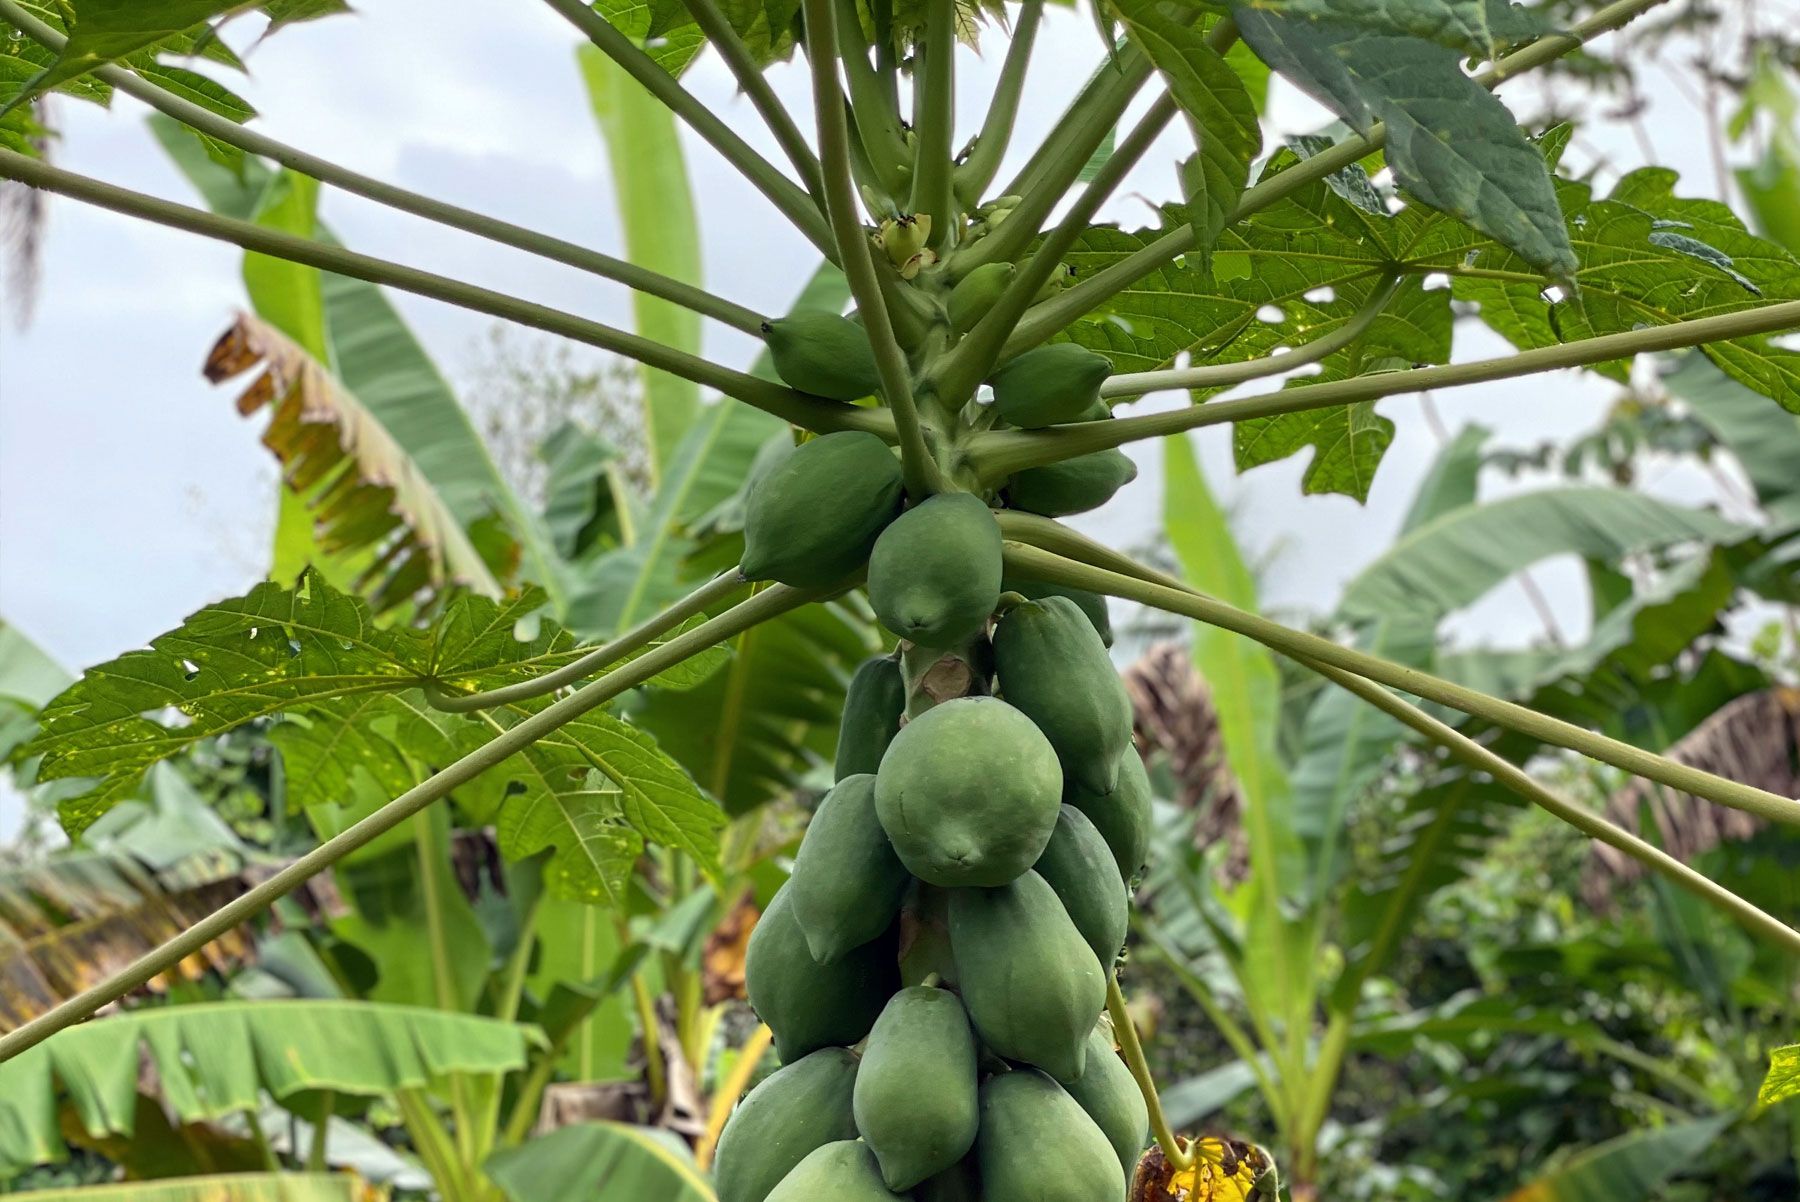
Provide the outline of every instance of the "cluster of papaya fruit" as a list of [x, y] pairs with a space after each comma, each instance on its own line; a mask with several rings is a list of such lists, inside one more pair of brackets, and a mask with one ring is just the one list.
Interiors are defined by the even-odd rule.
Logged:
[[[757, 481], [747, 499], [744, 574], [807, 588], [837, 583], [866, 563], [870, 604], [900, 649], [862, 664], [848, 686], [831, 789], [816, 808], [788, 879], [762, 914], [748, 946], [750, 1004], [773, 1031], [781, 1066], [737, 1106], [713, 1162], [721, 1202], [1121, 1202], [1147, 1138], [1147, 1108], [1104, 1017], [1109, 980], [1126, 938], [1130, 888], [1147, 856], [1150, 786], [1132, 740], [1131, 704], [1106, 650], [1112, 635], [1102, 597], [1005, 577], [1000, 529], [988, 500], [969, 492], [942, 492], [907, 506], [895, 454], [872, 434], [834, 433], [807, 443]], [[1062, 422], [1008, 368], [991, 381], [1007, 422]], [[1054, 345], [1058, 378], [1068, 381], [1075, 348]], [[1099, 372], [1078, 382], [1097, 403]], [[949, 663], [954, 689], [930, 687]]]
[[[992, 392], [991, 416], [1000, 424], [1023, 430], [1111, 419], [1111, 411], [1098, 390], [1111, 370], [1110, 360], [1072, 342], [1030, 349], [1001, 365], [988, 382]], [[833, 399], [850, 401], [880, 395], [879, 376], [866, 332], [852, 319], [832, 313], [805, 313], [767, 323], [764, 332], [776, 370], [785, 382], [804, 391]], [[1118, 448], [1112, 448], [1017, 472], [1004, 482], [999, 490], [1007, 506], [1053, 518], [1095, 509], [1137, 476], [1134, 462]], [[960, 314], [959, 297], [991, 268], [1013, 271], [1011, 264], [991, 264], [974, 272], [947, 295], [947, 309], [953, 329]], [[805, 473], [820, 483], [828, 482], [823, 468], [808, 468]], [[846, 460], [851, 468], [864, 466], [864, 460]], [[851, 441], [840, 434], [826, 440]], [[864, 456], [873, 456], [873, 448], [865, 446]], [[879, 441], [863, 434], [864, 444]], [[1004, 282], [989, 278], [986, 285]]]

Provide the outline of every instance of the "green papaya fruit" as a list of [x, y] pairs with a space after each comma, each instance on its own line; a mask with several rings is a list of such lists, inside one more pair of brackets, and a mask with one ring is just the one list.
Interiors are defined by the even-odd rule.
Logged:
[[875, 1154], [889, 1189], [907, 1191], [927, 1178], [951, 1168], [973, 1148], [978, 1122], [978, 1072], [975, 1040], [962, 1004], [952, 992], [931, 985], [903, 989], [890, 999], [867, 1039], [856, 1083], [853, 1103], [857, 1129]]
[[959, 334], [967, 332], [989, 311], [1008, 286], [1016, 273], [1015, 265], [1005, 262], [982, 264], [972, 270], [953, 287], [946, 301], [946, 310], [953, 331]]
[[875, 776], [861, 774], [845, 778], [822, 799], [805, 832], [786, 890], [793, 916], [815, 961], [830, 966], [855, 949], [880, 937], [893, 925], [910, 878], [888, 840], [875, 812]]
[[1035, 864], [1056, 825], [1062, 777], [1053, 748], [1025, 714], [1003, 701], [988, 697], [963, 697], [941, 703], [908, 722], [890, 746], [875, 780], [876, 813], [901, 861], [913, 875], [930, 884], [942, 886], [1000, 886], [1012, 880]]
[[884, 626], [899, 637], [930, 647], [952, 647], [980, 633], [998, 602], [1002, 573], [1002, 536], [997, 522], [987, 504], [972, 493], [939, 493], [912, 507], [888, 525], [877, 539], [869, 561], [868, 592], [873, 609]]
[[1025, 469], [1010, 477], [1005, 489], [1006, 498], [1013, 508], [1050, 517], [1086, 512], [1104, 504], [1121, 488], [1136, 478], [1138, 468], [1129, 457], [1116, 448], [1109, 448], [1052, 464]]
[[[1000, 888], [965, 888], [951, 891], [949, 901], [950, 940], [964, 1005], [983, 1045], [1007, 1059], [1033, 1065], [1060, 1080], [1074, 1080], [1084, 1069], [1088, 1037], [1105, 1004], [1106, 973], [1049, 884], [1035, 872], [1029, 872]], [[984, 1167], [984, 1189], [993, 1192]]]
[[1056, 750], [1066, 779], [1096, 791], [1110, 792], [1116, 784], [1121, 754], [1131, 746], [1133, 717], [1130, 699], [1098, 633], [1077, 605], [1067, 597], [1053, 596], [1019, 603], [1006, 610], [992, 635], [999, 693], [1034, 722]]
[[1100, 636], [1104, 645], [1110, 649], [1114, 640], [1107, 600], [1103, 595], [1067, 586], [1031, 581], [1019, 581], [1008, 578], [1003, 583], [1003, 590], [1017, 592], [1030, 599], [1037, 600], [1052, 596], [1066, 597], [1079, 607]]
[[1072, 782], [1065, 786], [1064, 801], [1086, 815], [1104, 838], [1128, 886], [1137, 881], [1147, 861], [1152, 831], [1152, 795], [1147, 771], [1141, 758], [1134, 749], [1128, 749], [1120, 758], [1117, 784], [1110, 793], [1094, 791]]
[[838, 431], [806, 442], [761, 478], [747, 496], [741, 571], [750, 580], [776, 580], [794, 587], [813, 588], [835, 585], [866, 562], [880, 534], [901, 512], [903, 485], [899, 461], [880, 437], [861, 431]]
[[879, 393], [879, 373], [867, 332], [853, 320], [836, 314], [811, 311], [763, 323], [763, 333], [776, 374], [792, 388], [834, 400], [851, 401]]
[[1014, 426], [1030, 429], [1078, 421], [1099, 398], [1100, 387], [1112, 370], [1110, 360], [1074, 343], [1059, 343], [1028, 350], [1003, 364], [990, 379], [996, 416]]
[[866, 1144], [853, 1139], [822, 1144], [798, 1163], [767, 1197], [767, 1202], [889, 1202], [905, 1196], [890, 1192], [883, 1182], [874, 1155]]
[[1108, 1138], [1059, 1084], [1039, 1072], [1018, 1070], [993, 1077], [981, 1087], [981, 1127], [977, 1143], [977, 1158], [984, 1197], [1012, 1202], [1124, 1202], [1128, 1185]]
[[1129, 920], [1129, 896], [1108, 844], [1090, 819], [1072, 805], [1062, 805], [1055, 830], [1034, 870], [1054, 889], [1070, 918], [1104, 967], [1112, 966], [1123, 947]]
[[776, 894], [754, 928], [747, 948], [746, 983], [751, 1007], [772, 1030], [779, 1056], [785, 1064], [826, 1046], [855, 1044], [866, 1035], [889, 996], [898, 988], [897, 942], [892, 933], [848, 952], [830, 965], [820, 965], [813, 957], [793, 912], [789, 888], [785, 884]]
[[1128, 1180], [1133, 1176], [1138, 1161], [1149, 1140], [1146, 1102], [1129, 1069], [1116, 1051], [1104, 1026], [1098, 1026], [1090, 1039], [1086, 1066], [1081, 1076], [1067, 1086], [1067, 1091], [1101, 1130], [1113, 1147]]
[[841, 781], [852, 775], [875, 772], [885, 751], [898, 731], [906, 703], [906, 681], [900, 662], [895, 656], [881, 655], [865, 660], [855, 671], [847, 688], [840, 724], [834, 764], [834, 780]]
[[804, 1157], [824, 1143], [857, 1138], [853, 1112], [853, 1087], [858, 1068], [858, 1057], [846, 1048], [833, 1047], [813, 1052], [776, 1071], [749, 1093], [734, 1110], [716, 1146], [713, 1168], [719, 1202], [761, 1202]]
[[983, 1202], [975, 1159], [970, 1155], [951, 1168], [920, 1183], [913, 1191], [914, 1202]]

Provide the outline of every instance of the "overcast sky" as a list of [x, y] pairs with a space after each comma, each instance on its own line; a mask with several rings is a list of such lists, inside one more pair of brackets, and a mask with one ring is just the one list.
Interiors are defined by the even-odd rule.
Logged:
[[[234, 415], [232, 388], [210, 388], [198, 374], [203, 355], [242, 302], [238, 250], [54, 198], [40, 295], [30, 327], [0, 331], [0, 613], [71, 668], [92, 664], [142, 644], [206, 602], [243, 592], [265, 572], [274, 472], [254, 422]], [[606, 160], [575, 69], [576, 35], [544, 6], [452, 0], [366, 0], [359, 15], [288, 30], [257, 49], [240, 90], [259, 107], [266, 132], [386, 180], [620, 254]], [[1213, 483], [1238, 515], [1239, 533], [1264, 570], [1267, 609], [1324, 609], [1346, 579], [1387, 543], [1437, 442], [1413, 397], [1381, 403], [1400, 428], [1366, 507], [1344, 498], [1299, 496], [1303, 457], [1236, 477], [1224, 427], [1196, 436]], [[329, 191], [322, 212], [349, 245], [373, 254], [441, 271], [619, 325], [631, 323], [622, 287]], [[816, 256], [704, 142], [685, 140], [703, 225], [706, 285], [762, 311], [777, 313], [816, 264]], [[1571, 374], [1462, 389], [1436, 398], [1450, 428], [1478, 420], [1518, 444], [1590, 425], [1614, 392], [1607, 383]], [[111, 112], [63, 101], [62, 166], [191, 204], [195, 200], [146, 132], [142, 106], [121, 97]], [[1088, 16], [1054, 8], [1041, 38], [1008, 171], [1018, 164], [1098, 60], [1098, 42]], [[467, 372], [490, 319], [403, 295], [397, 302], [452, 377]], [[1660, 161], [1684, 170], [1690, 191], [1712, 191], [1700, 119], [1680, 98], [1664, 98], [1648, 122]], [[1175, 162], [1192, 148], [1179, 124], [1111, 202], [1103, 217], [1133, 227], [1149, 223], [1145, 197], [1171, 197]], [[1150, 448], [1139, 480], [1086, 525], [1123, 544], [1143, 541], [1160, 505], [1156, 449]], [[707, 55], [686, 82], [773, 160], [781, 156], [717, 58]], [[1507, 589], [1464, 620], [1466, 628], [1491, 638], [1529, 639], [1540, 627], [1517, 593]], [[965, 55], [958, 145], [977, 127], [999, 55]], [[1586, 601], [1573, 565], [1549, 566], [1541, 578], [1576, 629]], [[1320, 111], [1278, 87], [1271, 120], [1283, 134], [1317, 127]], [[1630, 137], [1589, 131], [1586, 146], [1625, 166], [1643, 159]], [[709, 329], [707, 354], [741, 365], [755, 349], [743, 335]], [[1458, 360], [1502, 353], [1505, 346], [1481, 329], [1459, 330]], [[802, 67], [776, 69], [775, 87], [801, 113], [808, 112]], [[1675, 470], [1650, 483], [1675, 495], [1697, 495], [1703, 485]]]

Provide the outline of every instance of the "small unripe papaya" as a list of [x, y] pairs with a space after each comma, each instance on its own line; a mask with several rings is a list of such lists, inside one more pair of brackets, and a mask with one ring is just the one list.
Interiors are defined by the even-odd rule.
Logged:
[[868, 658], [856, 669], [847, 688], [840, 723], [834, 766], [834, 780], [841, 781], [851, 775], [876, 772], [882, 757], [898, 730], [906, 706], [906, 683], [899, 660], [890, 654]]
[[873, 351], [865, 329], [845, 316], [822, 312], [804, 312], [763, 323], [763, 333], [776, 372], [785, 383], [801, 391], [839, 401], [853, 401], [879, 392], [879, 375]]
[[1111, 792], [1117, 781], [1120, 756], [1131, 744], [1133, 707], [1100, 637], [1077, 605], [1070, 598], [1055, 596], [1020, 603], [1008, 609], [997, 624], [992, 638], [1000, 694], [1034, 722], [1058, 753], [1065, 779], [1099, 792]]
[[796, 856], [793, 872], [786, 888], [794, 916], [815, 962], [831, 965], [851, 951], [881, 937], [895, 922], [909, 877], [888, 840], [875, 812], [874, 775], [862, 774], [846, 778], [829, 792], [815, 811]]
[[982, 264], [973, 269], [953, 287], [946, 301], [946, 310], [952, 329], [959, 334], [967, 332], [990, 310], [1012, 280], [1016, 272], [1015, 265], [1005, 262]]
[[1083, 416], [1099, 398], [1100, 387], [1111, 371], [1110, 360], [1074, 343], [1058, 343], [1029, 350], [1004, 363], [989, 381], [993, 391], [996, 415], [1013, 426], [1029, 429], [1084, 420]]
[[775, 580], [798, 588], [821, 588], [837, 583], [866, 562], [880, 534], [900, 513], [903, 496], [901, 465], [891, 450], [875, 434], [842, 430], [808, 441], [762, 476], [750, 491], [746, 503], [742, 573], [749, 580]]
[[928, 647], [951, 648], [980, 633], [998, 602], [1001, 587], [1003, 539], [997, 522], [987, 504], [974, 494], [957, 492], [934, 495], [894, 519], [877, 539], [869, 560], [868, 589], [871, 604], [883, 625], [897, 636]]
[[1110, 648], [1114, 642], [1107, 600], [1103, 595], [1067, 586], [1031, 581], [1021, 581], [1007, 578], [1002, 585], [1005, 590], [1019, 593], [1029, 599], [1038, 600], [1052, 596], [1066, 597], [1079, 607], [1100, 636], [1104, 645]]
[[875, 1154], [889, 1189], [908, 1191], [929, 1177], [953, 1168], [973, 1146], [978, 1126], [978, 1077], [976, 1044], [964, 1008], [955, 995], [938, 987], [918, 986], [901, 990], [891, 998], [869, 1035], [856, 1083], [853, 1106], [858, 1130]]
[[768, 1195], [767, 1202], [894, 1202], [905, 1197], [889, 1191], [883, 1182], [874, 1155], [866, 1144], [854, 1139], [824, 1144], [807, 1155]]
[[808, 1154], [825, 1143], [856, 1138], [852, 1100], [859, 1059], [848, 1049], [835, 1047], [818, 1050], [781, 1068], [752, 1090], [733, 1112], [718, 1142], [713, 1167], [719, 1202], [762, 1202], [781, 1180]]
[[1066, 804], [1061, 807], [1055, 831], [1034, 869], [1055, 890], [1070, 918], [1104, 967], [1111, 967], [1123, 948], [1129, 920], [1129, 900], [1124, 882], [1108, 846], [1098, 829], [1080, 810]]
[[1149, 1142], [1147, 1104], [1129, 1069], [1116, 1051], [1104, 1026], [1098, 1026], [1090, 1039], [1086, 1065], [1081, 1076], [1067, 1086], [1067, 1091], [1095, 1123], [1113, 1146], [1128, 1180], [1132, 1177], [1141, 1154]]
[[1011, 477], [1005, 488], [1006, 499], [1013, 508], [1050, 517], [1062, 516], [1089, 511], [1105, 503], [1121, 488], [1136, 479], [1137, 467], [1130, 457], [1117, 448], [1108, 448], [1055, 463], [1022, 470]]
[[1123, 1202], [1128, 1185], [1112, 1146], [1099, 1128], [1061, 1086], [1041, 1073], [1018, 1069], [989, 1079], [981, 1090], [981, 1123], [977, 1154], [983, 1197], [1011, 1202]]
[[1087, 815], [1106, 842], [1128, 887], [1137, 881], [1146, 863], [1152, 832], [1152, 796], [1147, 770], [1136, 749], [1128, 749], [1120, 758], [1116, 786], [1109, 792], [1096, 792], [1073, 782], [1065, 786], [1064, 801]]
[[1028, 717], [1008, 703], [989, 697], [965, 697], [942, 702], [910, 721], [893, 741], [876, 777], [876, 813], [901, 861], [913, 875], [930, 884], [948, 887], [1006, 885], [1038, 860], [1056, 825], [1063, 777], [1053, 748]]
[[830, 965], [821, 965], [814, 959], [792, 910], [788, 885], [778, 890], [752, 932], [746, 955], [746, 985], [752, 1009], [772, 1029], [778, 1054], [785, 1064], [824, 1047], [853, 1045], [866, 1035], [888, 998], [898, 986], [897, 941], [892, 932], [850, 951]]
[[[1074, 1080], [1084, 1071], [1088, 1038], [1105, 1004], [1107, 973], [1072, 922], [1052, 887], [1036, 872], [1029, 872], [999, 888], [963, 888], [949, 891], [950, 942], [965, 1008], [984, 1046], [1006, 1059], [1034, 1065], [1059, 1080]], [[994, 1189], [983, 1166], [985, 1191]]]

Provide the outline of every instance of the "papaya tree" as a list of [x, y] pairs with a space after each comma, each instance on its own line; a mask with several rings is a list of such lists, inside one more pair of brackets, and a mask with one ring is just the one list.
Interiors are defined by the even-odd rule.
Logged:
[[[650, 859], [668, 879], [726, 880], [726, 781], [699, 781], [659, 743], [657, 721], [767, 629], [826, 608], [866, 606], [895, 645], [852, 678], [826, 798], [747, 944], [747, 991], [783, 1062], [723, 1127], [712, 1167], [725, 1202], [768, 1199], [1237, 1197], [1280, 1188], [1261, 1148], [1172, 1130], [1129, 1013], [1119, 957], [1149, 846], [1150, 787], [1106, 646], [1107, 598], [1126, 599], [1288, 658], [1356, 704], [1719, 910], [1786, 955], [1800, 950], [1800, 933], [1641, 837], [1561, 796], [1520, 766], [1536, 748], [1558, 748], [1774, 824], [1800, 822], [1800, 803], [1403, 661], [1377, 641], [1326, 638], [1253, 613], [1238, 573], [1198, 590], [1058, 521], [1104, 504], [1135, 474], [1123, 447], [1230, 424], [1240, 468], [1313, 451], [1304, 487], [1364, 497], [1395, 429], [1376, 401], [1572, 367], [1619, 375], [1638, 356], [1691, 347], [1768, 403], [1800, 411], [1795, 354], [1776, 337], [1800, 327], [1800, 261], [1655, 167], [1628, 174], [1605, 193], [1559, 169], [1569, 128], [1524, 132], [1494, 90], [1635, 20], [1659, 0], [1614, 0], [1559, 26], [1506, 2], [1112, 0], [1095, 6], [1101, 64], [1013, 177], [1000, 183], [1043, 2], [628, 6], [545, 0], [614, 67], [729, 161], [845, 280], [849, 302], [761, 314], [636, 254], [618, 258], [368, 177], [250, 128], [248, 106], [164, 55], [222, 55], [214, 23], [258, 7], [278, 26], [340, 6], [219, 0], [0, 0], [10, 34], [0, 178], [243, 247], [259, 266], [408, 292], [583, 343], [643, 365], [652, 427], [718, 392], [717, 415], [756, 413], [786, 434], [741, 475], [741, 537], [639, 588], [599, 573], [587, 623], [525, 514], [493, 515], [522, 549], [516, 589], [480, 520], [413, 521], [386, 545], [345, 517], [363, 494], [326, 459], [291, 482], [315, 504], [271, 580], [84, 677], [44, 707], [26, 753], [44, 779], [85, 778], [58, 812], [77, 836], [138, 787], [147, 769], [198, 740], [278, 715], [306, 786], [330, 791], [366, 775], [386, 796], [309, 851], [130, 964], [0, 1038], [0, 1070], [409, 820], [450, 803], [484, 815], [564, 899], [621, 906]], [[264, 214], [209, 211], [137, 193], [47, 162], [35, 101], [51, 91], [130, 95], [198, 134], [209, 156], [239, 175], [266, 160], [288, 171]], [[288, 221], [327, 186], [607, 279], [657, 303], [632, 331], [347, 247]], [[1272, 997], [1311, 1003], [1314, 945], [1290, 936], [1289, 895], [1306, 889], [1276, 838], [1252, 838], [1245, 968]], [[331, 341], [246, 321], [215, 349], [216, 375], [261, 367], [243, 405], [336, 397]], [[1196, 145], [1149, 229], [1125, 231], [1095, 220], [1123, 179], [1177, 125]], [[782, 151], [773, 163], [682, 84], [682, 71], [704, 47], [717, 52]], [[1265, 146], [1257, 99], [1272, 70], [1341, 119], [1335, 132]], [[956, 124], [958, 46], [978, 38], [1008, 42], [986, 115], [966, 142]], [[702, 319], [764, 340], [770, 371], [745, 371], [701, 357], [687, 333]], [[1452, 363], [1452, 305], [1472, 308], [1516, 353]], [[799, 52], [811, 77], [811, 114], [789, 112], [763, 70]], [[1403, 618], [1426, 585], [1402, 575], [1365, 600], [1375, 616]], [[1298, 1068], [1310, 1056], [1308, 1024], [1289, 1020], [1265, 1039]], [[1133, 414], [1140, 397], [1182, 389], [1192, 405]], [[1508, 734], [1485, 741], [1439, 716], [1448, 710]], [[1306, 1093], [1298, 1129], [1314, 1129], [1328, 1086]], [[1306, 368], [1281, 386], [1219, 400], [1220, 393]], [[722, 713], [734, 721], [750, 681], [739, 674]], [[1275, 732], [1244, 727], [1230, 740], [1252, 748]], [[399, 472], [382, 504], [405, 507]]]

